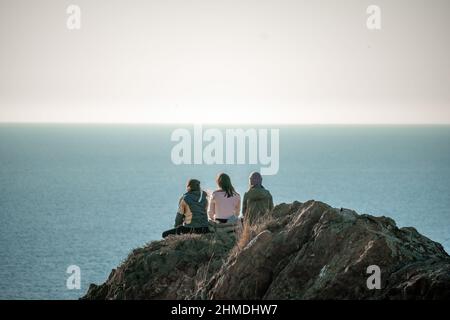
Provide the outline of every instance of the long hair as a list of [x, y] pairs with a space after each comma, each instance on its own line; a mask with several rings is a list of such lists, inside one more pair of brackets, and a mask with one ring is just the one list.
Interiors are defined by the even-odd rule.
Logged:
[[225, 192], [227, 197], [233, 197], [236, 193], [236, 192], [231, 182], [231, 180], [230, 178], [227, 174], [223, 173], [222, 173], [217, 176], [216, 181], [217, 185]]

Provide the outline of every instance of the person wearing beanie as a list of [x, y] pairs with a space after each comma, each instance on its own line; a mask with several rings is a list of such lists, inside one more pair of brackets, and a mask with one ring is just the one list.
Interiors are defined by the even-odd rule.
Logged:
[[244, 222], [251, 224], [257, 223], [259, 220], [273, 209], [273, 199], [271, 194], [262, 184], [262, 175], [258, 172], [252, 172], [249, 177], [249, 189], [244, 195], [242, 207], [242, 213], [244, 218]]

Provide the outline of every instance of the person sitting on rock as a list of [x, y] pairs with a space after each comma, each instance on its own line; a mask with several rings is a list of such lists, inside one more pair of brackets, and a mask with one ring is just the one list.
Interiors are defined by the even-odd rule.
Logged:
[[273, 209], [273, 200], [272, 196], [268, 190], [263, 187], [262, 182], [262, 175], [258, 172], [252, 172], [249, 177], [249, 189], [244, 195], [242, 209], [242, 213], [244, 217], [244, 222], [251, 224], [255, 223], [262, 217]]
[[209, 232], [207, 212], [208, 202], [206, 192], [202, 191], [200, 187], [200, 181], [195, 179], [190, 179], [187, 184], [187, 192], [180, 198], [179, 203], [178, 210], [175, 221], [175, 228], [164, 232], [162, 235], [163, 239], [169, 235], [179, 234], [194, 233], [200, 234]]
[[240, 207], [241, 199], [239, 193], [236, 192], [232, 184], [229, 176], [225, 173], [221, 173], [216, 177], [216, 182], [218, 189], [212, 193], [209, 204], [208, 215], [210, 219], [220, 223], [225, 223], [231, 220], [236, 220], [240, 213]]

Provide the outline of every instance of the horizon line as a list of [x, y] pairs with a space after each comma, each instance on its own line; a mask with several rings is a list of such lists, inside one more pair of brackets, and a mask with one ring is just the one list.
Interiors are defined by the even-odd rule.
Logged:
[[79, 122], [73, 121], [67, 122], [63, 121], [59, 122], [55, 121], [0, 121], [0, 125], [134, 125], [138, 126], [147, 125], [176, 126], [174, 125], [207, 125], [205, 126], [213, 125], [217, 125], [221, 126], [226, 125], [242, 125], [246, 126], [253, 125], [257, 126], [268, 125], [275, 126], [273, 125], [286, 126], [450, 126], [450, 123], [367, 123], [363, 122], [359, 123], [340, 123], [336, 122], [324, 123], [281, 122], [268, 123], [240, 122], [229, 123], [221, 122], [204, 122], [206, 123], [192, 122]]

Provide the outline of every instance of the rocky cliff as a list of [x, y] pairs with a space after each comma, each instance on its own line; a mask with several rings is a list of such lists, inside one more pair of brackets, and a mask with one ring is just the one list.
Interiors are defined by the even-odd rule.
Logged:
[[215, 232], [207, 235], [195, 235], [173, 236], [164, 240], [152, 242], [143, 248], [135, 249], [118, 269], [113, 270], [105, 283], [101, 285], [91, 285], [84, 299], [450, 299], [450, 258], [441, 245], [420, 234], [413, 228], [398, 228], [391, 218], [358, 214], [348, 209], [336, 209], [318, 201], [309, 201], [304, 203], [280, 204], [257, 226], [245, 226], [232, 233], [228, 228], [215, 227]]

